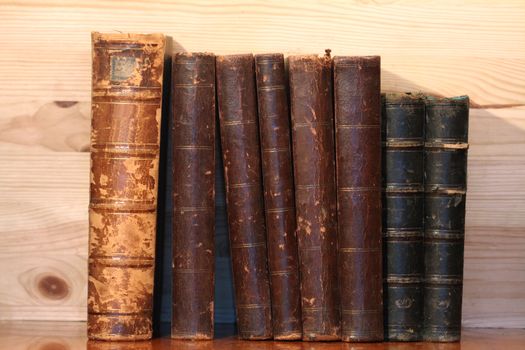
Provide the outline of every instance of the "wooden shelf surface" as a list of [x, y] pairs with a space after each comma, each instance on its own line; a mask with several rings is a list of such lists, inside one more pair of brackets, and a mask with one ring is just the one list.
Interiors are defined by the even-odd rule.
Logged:
[[[458, 343], [376, 343], [361, 344], [355, 343], [287, 342], [265, 341], [241, 341], [236, 338], [234, 325], [220, 324], [216, 326], [216, 339], [212, 341], [179, 341], [170, 339], [168, 334], [156, 338], [151, 341], [137, 342], [112, 342], [88, 341], [86, 335], [86, 322], [25, 321], [2, 321], [0, 325], [0, 349], [19, 350], [154, 350], [301, 350], [365, 350], [372, 349], [409, 350], [502, 350], [525, 350], [525, 329], [503, 329], [469, 328], [463, 329], [462, 341]], [[164, 327], [168, 332], [170, 327]]]

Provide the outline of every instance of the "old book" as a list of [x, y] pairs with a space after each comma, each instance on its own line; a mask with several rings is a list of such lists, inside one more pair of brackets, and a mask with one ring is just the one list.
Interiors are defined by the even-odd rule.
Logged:
[[425, 103], [423, 96], [407, 94], [387, 94], [383, 100], [382, 127], [383, 155], [383, 235], [384, 285], [384, 311], [385, 339], [391, 341], [416, 341], [421, 339], [421, 332], [423, 317], [423, 267], [424, 249], [423, 244], [424, 218], [424, 138]]
[[276, 340], [296, 340], [302, 338], [302, 331], [297, 247], [294, 190], [290, 136], [290, 123], [287, 90], [287, 81], [285, 73], [284, 58], [282, 54], [255, 55], [260, 135], [267, 238], [268, 259], [271, 287], [273, 334]]
[[334, 57], [334, 91], [337, 179], [338, 229], [338, 250], [339, 280], [341, 292], [341, 324], [343, 341], [360, 342], [383, 341], [382, 274], [381, 241], [381, 143], [380, 122], [381, 106], [380, 83], [380, 56], [354, 57], [342, 57]]
[[297, 230], [301, 280], [303, 339], [307, 341], [332, 341], [340, 339], [340, 326], [339, 295], [337, 275], [337, 221], [333, 116], [332, 97], [331, 59], [328, 53], [324, 58], [313, 55], [293, 56], [289, 57], [289, 75], [292, 128]]
[[465, 212], [467, 168], [469, 98], [466, 95], [453, 98], [426, 98], [425, 181], [425, 271], [423, 340], [445, 342], [460, 341], [461, 321]]
[[172, 69], [172, 85], [173, 141], [173, 272], [171, 337], [177, 339], [213, 339], [214, 299], [214, 271], [215, 181], [215, 55], [206, 53], [178, 53], [173, 56]]
[[220, 131], [226, 189], [226, 200], [234, 285], [237, 322], [239, 337], [243, 339], [272, 339], [272, 329], [270, 291], [267, 264], [266, 238], [259, 138], [254, 63], [253, 54], [241, 55], [217, 56], [216, 63], [217, 87]]
[[90, 199], [89, 222], [88, 335], [90, 339], [109, 340], [132, 340], [149, 339], [152, 335], [152, 300], [154, 273], [156, 219], [162, 88], [166, 37], [159, 34], [144, 35], [134, 34], [107, 34], [93, 33], [92, 110]]

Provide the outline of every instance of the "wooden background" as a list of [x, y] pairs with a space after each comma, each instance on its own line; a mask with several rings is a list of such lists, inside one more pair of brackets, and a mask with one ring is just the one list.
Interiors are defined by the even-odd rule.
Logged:
[[525, 327], [525, 5], [523, 1], [458, 0], [296, 1], [232, 1], [12, 1], [0, 0], [0, 319], [48, 319], [85, 320], [88, 192], [89, 179], [90, 75], [90, 31], [162, 32], [173, 37], [176, 50], [211, 51], [219, 54], [251, 52], [320, 53], [329, 47], [334, 55], [382, 55], [382, 90], [387, 91], [416, 91], [445, 96], [468, 94], [471, 98], [469, 176], [463, 324], [468, 327]]

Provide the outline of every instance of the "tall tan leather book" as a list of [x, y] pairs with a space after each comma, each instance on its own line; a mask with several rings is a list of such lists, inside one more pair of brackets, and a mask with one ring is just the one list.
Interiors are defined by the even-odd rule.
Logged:
[[162, 89], [165, 47], [166, 41], [162, 34], [110, 34], [92, 33], [93, 68], [92, 73], [92, 115], [89, 232], [88, 328], [89, 339], [108, 340], [139, 340], [152, 338], [152, 317], [158, 177]]

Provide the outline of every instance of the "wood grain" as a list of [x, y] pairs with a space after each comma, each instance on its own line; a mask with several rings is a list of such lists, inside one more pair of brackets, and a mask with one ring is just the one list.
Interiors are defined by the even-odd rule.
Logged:
[[70, 151], [89, 151], [90, 123], [90, 110], [91, 106], [89, 102], [63, 101], [55, 101], [43, 104], [36, 101], [27, 101], [25, 102], [0, 104], [0, 149], [5, 150], [16, 150], [20, 145], [23, 150], [29, 148], [35, 150]]
[[334, 342], [330, 343], [314, 342], [286, 342], [264, 341], [257, 342], [237, 340], [234, 334], [234, 329], [231, 325], [217, 324], [216, 337], [213, 341], [183, 341], [170, 339], [167, 331], [160, 337], [146, 342], [100, 342], [86, 341], [86, 325], [82, 322], [18, 322], [0, 322], [0, 348], [14, 350], [175, 350], [320, 350], [438, 350], [491, 350], [495, 349], [516, 350], [521, 350], [525, 341], [525, 330], [521, 329], [508, 330], [486, 329], [471, 329], [467, 328], [463, 330], [461, 343], [440, 344], [436, 343], [363, 343], [358, 345], [349, 343]]
[[60, 1], [19, 1], [2, 1], [0, 8], [0, 32], [9, 34], [0, 38], [3, 50], [0, 56], [0, 102], [36, 100], [89, 100], [90, 78], [90, 31], [162, 32], [173, 37], [176, 50], [209, 51], [219, 54], [250, 52], [321, 53], [328, 47], [337, 55], [382, 55], [383, 91], [421, 90], [442, 95], [469, 94], [477, 105], [524, 104], [525, 89], [525, 3], [518, 1], [449, 1], [425, 0], [339, 1], [323, 2], [298, 0], [288, 1], [225, 0], [175, 1], [133, 1], [117, 2], [108, 0], [64, 2]]
[[[470, 327], [523, 327], [525, 322], [525, 166], [525, 3], [521, 0], [492, 1], [488, 0], [397, 0], [316, 2], [310, 1], [201, 0], [197, 1], [73, 1], [1, 1], [0, 6], [0, 86], [0, 275], [0, 319], [85, 319], [88, 185], [89, 167], [90, 83], [90, 31], [162, 32], [175, 38], [175, 50], [214, 51], [219, 54], [250, 52], [320, 53], [329, 46], [335, 54], [382, 54], [382, 91], [420, 91], [437, 95], [469, 94], [477, 108], [471, 109], [464, 302], [463, 324]], [[218, 235], [224, 237], [225, 224], [221, 222]], [[219, 310], [227, 319], [227, 310]]]
[[0, 202], [0, 281], [0, 319], [45, 319], [82, 320], [86, 318], [88, 218], [87, 214], [89, 183], [89, 154], [77, 152], [31, 152], [28, 145], [26, 152], [0, 152], [0, 191], [2, 198]]

